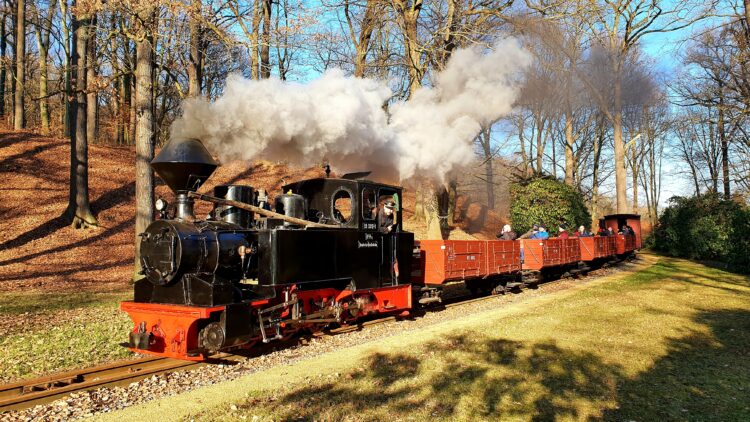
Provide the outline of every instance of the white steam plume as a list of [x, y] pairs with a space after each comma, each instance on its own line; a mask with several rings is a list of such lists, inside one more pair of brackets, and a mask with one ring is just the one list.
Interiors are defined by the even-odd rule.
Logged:
[[329, 70], [318, 79], [306, 84], [285, 82], [275, 79], [251, 81], [234, 74], [228, 78], [224, 95], [212, 103], [202, 99], [188, 99], [183, 104], [183, 116], [173, 124], [173, 137], [198, 137], [222, 160], [265, 158], [271, 160], [283, 160], [300, 165], [310, 165], [327, 159], [336, 170], [373, 170], [379, 174], [403, 180], [418, 176], [443, 180], [446, 174], [470, 164], [474, 157], [473, 141], [483, 124], [488, 124], [510, 112], [517, 93], [516, 74], [530, 63], [530, 57], [513, 38], [498, 41], [487, 54], [478, 47], [456, 50], [443, 71], [436, 75], [434, 86], [418, 89], [409, 101], [392, 104], [387, 115], [382, 106], [393, 94], [381, 80], [348, 77], [339, 69]]

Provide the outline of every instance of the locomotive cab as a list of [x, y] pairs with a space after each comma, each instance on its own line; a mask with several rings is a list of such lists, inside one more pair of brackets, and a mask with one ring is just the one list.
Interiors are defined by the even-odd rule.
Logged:
[[408, 272], [401, 272], [399, 268], [410, 268], [412, 259], [413, 235], [400, 229], [402, 221], [401, 213], [397, 211], [394, 218], [398, 228], [392, 233], [386, 234], [378, 232], [377, 213], [385, 201], [400, 198], [402, 188], [370, 181], [330, 178], [316, 178], [301, 181], [283, 186], [284, 196], [297, 195], [304, 202], [304, 219], [329, 226], [300, 229], [279, 229], [259, 232], [259, 249], [266, 252], [260, 256], [258, 279], [261, 285], [306, 284], [320, 284], [327, 283], [352, 290], [370, 289], [410, 283]]
[[[385, 201], [401, 197], [402, 189], [398, 187], [374, 182], [367, 180], [359, 180], [328, 178], [316, 178], [285, 185], [282, 189], [286, 192], [292, 192], [304, 198], [306, 207], [306, 220], [329, 224], [334, 224], [344, 228], [353, 228], [365, 231], [377, 231], [377, 214]], [[397, 227], [401, 228], [402, 219], [401, 212], [396, 212], [396, 219]]]

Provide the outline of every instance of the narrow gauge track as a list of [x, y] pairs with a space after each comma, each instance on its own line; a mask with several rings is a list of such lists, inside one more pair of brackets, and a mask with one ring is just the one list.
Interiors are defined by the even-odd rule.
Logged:
[[[244, 359], [252, 356], [245, 354], [220, 353], [203, 362], [193, 362], [160, 357], [148, 357], [132, 360], [123, 360], [104, 365], [70, 371], [4, 385], [0, 385], [0, 413], [26, 409], [38, 405], [48, 403], [71, 393], [103, 387], [120, 386], [141, 380], [149, 376], [171, 372], [189, 370], [205, 365]], [[433, 305], [422, 310], [412, 311], [411, 315], [414, 316], [443, 309], [494, 299], [498, 295], [489, 295], [481, 297], [463, 296], [452, 298], [445, 303]], [[348, 325], [312, 334], [317, 337], [328, 336], [362, 330], [370, 326], [400, 320], [401, 316], [391, 316], [362, 322], [354, 325]], [[559, 278], [542, 284], [555, 284], [565, 278]], [[265, 350], [258, 350], [258, 354], [262, 354]]]

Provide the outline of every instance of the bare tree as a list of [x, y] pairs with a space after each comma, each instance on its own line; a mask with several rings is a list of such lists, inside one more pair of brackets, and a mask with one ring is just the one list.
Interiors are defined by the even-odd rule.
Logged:
[[200, 19], [202, 4], [202, 0], [192, 0], [191, 4], [190, 13], [188, 17], [189, 21], [189, 59], [187, 69], [189, 82], [188, 83], [188, 97], [195, 97], [201, 95], [202, 76], [202, 68], [203, 52], [201, 47], [203, 42], [203, 33], [200, 23]]
[[86, 78], [87, 82], [86, 89], [86, 109], [87, 117], [86, 124], [87, 140], [90, 142], [95, 142], [97, 137], [98, 123], [98, 110], [99, 106], [98, 101], [97, 70], [97, 59], [96, 34], [97, 16], [95, 13], [91, 19], [91, 23], [86, 48]]
[[39, 55], [39, 65], [40, 69], [39, 82], [39, 102], [41, 129], [42, 134], [47, 135], [50, 131], [50, 116], [48, 94], [48, 85], [49, 81], [48, 72], [48, 66], [50, 42], [50, 36], [52, 24], [56, 11], [56, 0], [50, 0], [47, 9], [46, 13], [32, 3], [32, 20], [35, 30]]
[[72, 136], [71, 131], [73, 124], [73, 113], [72, 109], [74, 100], [74, 95], [71, 81], [72, 77], [71, 66], [72, 57], [71, 46], [71, 29], [68, 23], [68, 17], [70, 12], [68, 4], [68, 0], [59, 0], [61, 20], [62, 44], [64, 55], [64, 74], [65, 110], [62, 118], [65, 136]]
[[[599, 46], [607, 52], [609, 72], [612, 78], [611, 96], [600, 91], [590, 76], [579, 65], [573, 68], [578, 78], [588, 87], [593, 98], [597, 100], [602, 111], [612, 125], [617, 205], [617, 212], [624, 213], [629, 211], [627, 199], [627, 173], [625, 165], [625, 143], [623, 137], [623, 80], [626, 62], [631, 53], [645, 37], [655, 34], [675, 31], [686, 27], [707, 16], [713, 5], [691, 0], [681, 0], [676, 2], [654, 1], [645, 2], [633, 0], [616, 0], [610, 1], [576, 3], [577, 7], [573, 8], [570, 12], [582, 17], [582, 21], [587, 27], [592, 46]], [[571, 55], [565, 48], [559, 49], [566, 54]], [[536, 7], [546, 10], [543, 3]]]
[[135, 94], [136, 100], [135, 104], [136, 146], [136, 209], [135, 230], [136, 236], [135, 273], [134, 277], [140, 277], [140, 246], [139, 237], [153, 220], [154, 212], [154, 178], [150, 163], [154, 156], [155, 143], [154, 110], [153, 94], [154, 90], [154, 67], [153, 63], [154, 39], [157, 16], [157, 7], [152, 4], [142, 4], [132, 11], [134, 19], [137, 23], [137, 31], [134, 35], [136, 44], [136, 66], [135, 73], [136, 85]]
[[25, 128], [24, 97], [25, 76], [26, 72], [25, 59], [26, 53], [25, 38], [25, 24], [26, 18], [25, 11], [25, 0], [16, 0], [17, 11], [16, 12], [16, 38], [15, 57], [16, 65], [15, 76], [14, 113], [14, 129], [19, 130]]
[[7, 75], [6, 71], [8, 59], [6, 55], [6, 49], [8, 42], [6, 23], [8, 16], [7, 11], [6, 13], [7, 0], [4, 0], [2, 11], [0, 15], [0, 117], [5, 116], [5, 101], [6, 83]]
[[[76, 228], [84, 228], [98, 224], [97, 220], [92, 213], [89, 200], [88, 169], [87, 109], [87, 47], [91, 35], [92, 13], [84, 4], [75, 8], [73, 19], [73, 33], [74, 33], [71, 65], [74, 78], [71, 84], [75, 90], [72, 111], [74, 123], [74, 128], [71, 132], [71, 159], [70, 190], [68, 214], [71, 219], [71, 225]], [[73, 6], [77, 6], [74, 1]]]

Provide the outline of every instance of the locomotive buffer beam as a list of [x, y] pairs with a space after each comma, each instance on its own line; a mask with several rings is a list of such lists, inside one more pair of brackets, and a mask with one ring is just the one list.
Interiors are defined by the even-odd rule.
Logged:
[[194, 192], [188, 192], [188, 196], [192, 198], [196, 198], [216, 204], [230, 206], [249, 211], [271, 218], [276, 218], [297, 225], [305, 227], [320, 228], [339, 228], [339, 225], [333, 225], [318, 223], [306, 220], [288, 216], [261, 208], [247, 203], [219, 198]]

